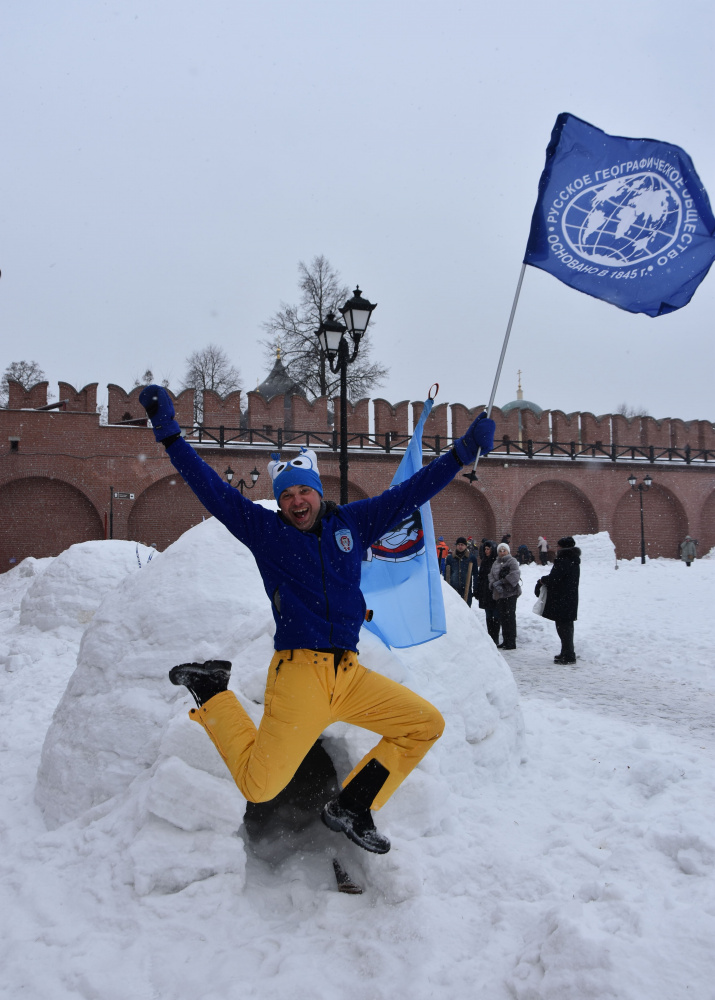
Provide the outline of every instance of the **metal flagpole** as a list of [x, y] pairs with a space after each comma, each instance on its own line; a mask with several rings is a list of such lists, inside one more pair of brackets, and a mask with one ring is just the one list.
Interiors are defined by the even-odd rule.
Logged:
[[[490, 417], [500, 377], [514, 318], [520, 294], [526, 267], [526, 263], [524, 262], [521, 269], [505, 335], [493, 385], [487, 409], [487, 417]], [[473, 469], [468, 473], [462, 474], [472, 482], [477, 479], [476, 471], [481, 453], [481, 447], [477, 453]]]

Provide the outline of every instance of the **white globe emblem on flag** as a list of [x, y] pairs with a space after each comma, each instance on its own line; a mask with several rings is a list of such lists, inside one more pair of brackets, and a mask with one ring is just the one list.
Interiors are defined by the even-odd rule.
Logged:
[[624, 177], [610, 180], [583, 190], [569, 202], [562, 217], [563, 236], [572, 250], [582, 258], [594, 262], [623, 265], [639, 263], [665, 253], [678, 238], [683, 214], [682, 202], [676, 190], [659, 175], [651, 172], [642, 172]]

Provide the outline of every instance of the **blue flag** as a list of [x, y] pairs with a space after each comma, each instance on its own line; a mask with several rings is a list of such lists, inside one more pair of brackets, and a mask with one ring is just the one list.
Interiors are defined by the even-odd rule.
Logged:
[[656, 317], [686, 306], [715, 259], [715, 222], [707, 194], [686, 151], [673, 144], [647, 139], [635, 139], [613, 136], [566, 112], [558, 116], [547, 151], [524, 262], [543, 269], [574, 288], [629, 311]]
[[[423, 643], [439, 637], [446, 632], [446, 623], [430, 505], [425, 504], [405, 520], [394, 526], [388, 534], [372, 545], [362, 566], [361, 590], [374, 617], [363, 626], [375, 634], [389, 647], [403, 648]], [[406, 451], [392, 481], [392, 486], [401, 483], [422, 468], [422, 434], [424, 424], [433, 406], [433, 400], [428, 398]]]

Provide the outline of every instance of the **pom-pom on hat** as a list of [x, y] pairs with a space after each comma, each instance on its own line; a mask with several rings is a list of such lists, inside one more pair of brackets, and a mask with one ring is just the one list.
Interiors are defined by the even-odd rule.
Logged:
[[282, 492], [290, 487], [302, 485], [312, 487], [323, 497], [323, 489], [319, 474], [316, 453], [303, 446], [299, 455], [289, 461], [281, 461], [279, 453], [272, 453], [272, 461], [268, 463], [268, 471], [271, 476], [275, 500], [279, 500]]
[[574, 538], [570, 536], [564, 536], [558, 540], [557, 545], [562, 548], [573, 548], [576, 544]]

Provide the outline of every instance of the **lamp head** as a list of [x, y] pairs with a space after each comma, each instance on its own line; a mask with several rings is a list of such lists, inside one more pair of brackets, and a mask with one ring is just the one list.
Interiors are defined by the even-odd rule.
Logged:
[[376, 306], [363, 297], [359, 285], [354, 290], [353, 295], [340, 310], [347, 328], [356, 344], [365, 333], [373, 310]]
[[321, 349], [331, 358], [335, 357], [339, 350], [341, 341], [346, 330], [346, 328], [343, 324], [336, 320], [332, 311], [321, 324], [317, 332], [318, 339]]

